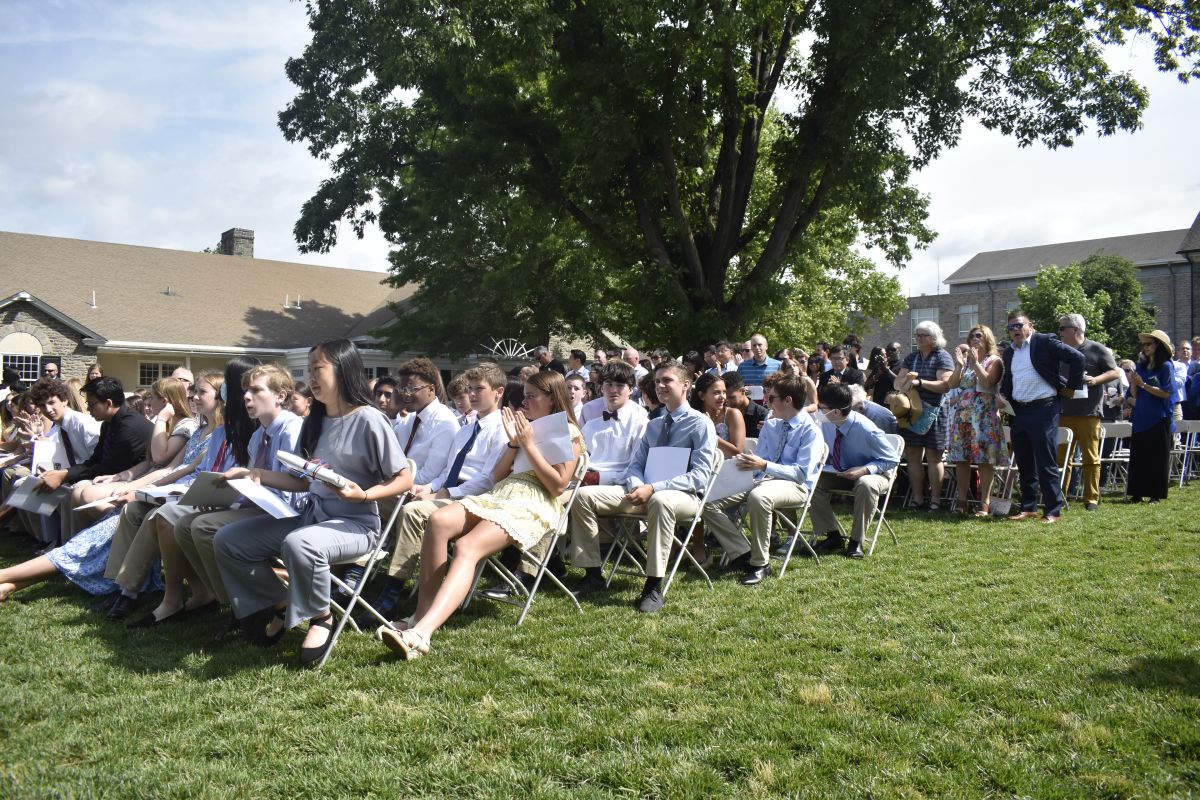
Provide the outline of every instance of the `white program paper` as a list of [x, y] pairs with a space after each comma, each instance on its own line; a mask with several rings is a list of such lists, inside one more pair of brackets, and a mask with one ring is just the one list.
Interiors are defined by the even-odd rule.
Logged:
[[730, 459], [725, 461], [717, 476], [708, 496], [709, 502], [715, 502], [752, 489], [754, 485], [754, 471], [739, 469], [735, 460]]
[[760, 401], [764, 399], [764, 387], [761, 385], [745, 385], [748, 397], [753, 400]]
[[1089, 391], [1087, 386], [1080, 389], [1075, 390], [1072, 396], [1072, 399], [1081, 400], [1085, 400], [1089, 398]]
[[63, 444], [60, 433], [52, 438], [37, 439], [33, 444], [32, 465], [31, 471], [36, 475], [48, 470], [65, 469], [69, 466], [66, 450]]
[[691, 448], [681, 447], [651, 447], [648, 452], [644, 475], [645, 482], [649, 484], [668, 480], [685, 474], [688, 470], [691, 453]]
[[15, 483], [5, 501], [6, 505], [44, 516], [50, 516], [57, 510], [62, 499], [69, 496], [70, 490], [62, 487], [52, 492], [44, 493], [35, 492], [34, 488], [40, 482], [34, 478], [25, 478]]
[[276, 519], [290, 518], [298, 516], [298, 512], [268, 489], [247, 478], [229, 480], [229, 485], [266, 512]]
[[213, 472], [200, 472], [185, 494], [177, 501], [182, 505], [194, 507], [209, 507], [220, 508], [229, 507], [240, 498], [239, 492], [228, 485], [217, 486], [216, 480], [223, 477], [221, 473]]
[[[570, 431], [565, 413], [559, 412], [530, 422], [535, 444], [543, 457], [550, 465], [568, 462], [575, 458], [570, 439]], [[515, 458], [512, 471], [514, 475], [532, 469], [532, 463], [522, 448]]]
[[176, 501], [187, 492], [190, 484], [171, 484], [163, 486], [147, 486], [137, 490], [135, 494], [139, 501], [158, 504], [168, 501]]

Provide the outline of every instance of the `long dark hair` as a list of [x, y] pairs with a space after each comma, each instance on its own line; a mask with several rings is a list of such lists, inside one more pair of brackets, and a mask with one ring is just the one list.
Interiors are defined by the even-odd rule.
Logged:
[[1139, 355], [1148, 370], [1156, 370], [1171, 359], [1171, 354], [1161, 341], [1155, 339], [1151, 341], [1155, 344], [1153, 355], [1147, 359], [1144, 352]]
[[225, 420], [225, 436], [232, 449], [236, 464], [244, 466], [250, 464], [249, 440], [260, 423], [250, 417], [240, 397], [243, 375], [263, 363], [255, 356], [242, 355], [234, 358], [227, 363], [224, 373], [224, 387], [226, 394], [224, 406]]
[[[323, 341], [310, 348], [309, 355], [319, 349], [333, 367], [337, 380], [339, 399], [349, 407], [372, 406], [370, 389], [361, 356], [357, 348], [350, 340], [342, 338]], [[325, 403], [314, 398], [308, 415], [304, 420], [300, 436], [300, 453], [307, 459], [312, 459], [327, 413]]]

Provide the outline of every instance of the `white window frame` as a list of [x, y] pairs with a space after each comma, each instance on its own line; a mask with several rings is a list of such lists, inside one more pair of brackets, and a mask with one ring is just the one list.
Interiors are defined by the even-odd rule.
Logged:
[[[138, 360], [138, 388], [150, 388], [158, 379], [169, 377], [177, 369], [181, 366], [181, 363], [174, 362], [144, 361]], [[147, 383], [142, 383], [143, 373], [143, 368], [154, 368], [158, 375]]]

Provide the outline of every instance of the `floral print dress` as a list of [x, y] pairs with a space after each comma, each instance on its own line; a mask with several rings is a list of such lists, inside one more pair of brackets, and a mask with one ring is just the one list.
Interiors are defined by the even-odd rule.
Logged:
[[[959, 386], [960, 392], [954, 404], [954, 421], [951, 432], [948, 460], [952, 462], [964, 462], [974, 464], [985, 463], [1004, 466], [1008, 461], [1007, 450], [1004, 444], [1002, 427], [998, 411], [996, 388], [984, 389], [979, 386], [976, 372], [971, 369], [964, 369]], [[989, 356], [980, 363], [985, 372], [999, 356]]]

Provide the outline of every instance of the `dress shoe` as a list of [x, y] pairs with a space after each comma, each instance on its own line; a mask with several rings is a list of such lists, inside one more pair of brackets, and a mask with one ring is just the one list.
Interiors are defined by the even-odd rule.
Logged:
[[661, 610], [665, 601], [660, 587], [644, 591], [640, 598], [636, 607], [637, 611], [641, 613], [655, 613]]
[[1041, 515], [1035, 510], [1031, 511], [1021, 511], [1008, 516], [1007, 519], [1011, 521], [1017, 521], [1035, 518]]
[[602, 577], [598, 575], [587, 574], [573, 591], [574, 597], [578, 600], [582, 600], [599, 593], [606, 591], [608, 587]]
[[153, 611], [125, 625], [129, 629], [142, 629], [155, 627], [157, 625], [180, 621], [186, 616], [188, 612], [182, 608], [160, 619], [156, 618]]
[[114, 590], [103, 595], [87, 606], [90, 612], [106, 614], [120, 594], [119, 590]]
[[137, 605], [137, 598], [131, 598], [121, 594], [114, 601], [105, 617], [110, 620], [118, 620], [123, 619], [129, 615]]
[[1096, 511], [1098, 508], [1098, 502], [1087, 502], [1085, 505], [1085, 511]]
[[1061, 516], [1057, 515], [1051, 516], [1043, 516], [1040, 521], [1043, 524], [1053, 524], [1057, 523], [1061, 521]]
[[750, 565], [739, 582], [745, 586], [750, 586], [759, 584], [772, 572], [769, 564], [761, 566], [756, 566]]
[[[479, 594], [489, 599], [496, 600], [503, 600], [517, 595], [518, 591], [505, 582], [501, 582], [496, 585], [483, 591]], [[523, 586], [528, 590], [532, 588], [535, 577], [521, 572], [518, 577]]]
[[724, 563], [721, 568], [721, 572], [733, 572], [738, 571], [745, 572], [752, 568], [750, 564], [750, 551], [746, 552]]
[[839, 553], [843, 548], [845, 543], [844, 537], [837, 533], [830, 533], [822, 540], [816, 543], [812, 548], [819, 554]]
[[778, 557], [785, 557], [794, 543], [795, 535], [793, 534], [784, 541], [773, 548], [773, 554]]
[[850, 540], [845, 551], [845, 556], [854, 559], [860, 559], [864, 558], [865, 554], [863, 550], [861, 541], [854, 540]]
[[301, 665], [307, 667], [314, 667], [322, 658], [333, 643], [333, 615], [331, 613], [323, 619], [310, 621], [310, 627], [319, 627], [328, 630], [329, 634], [325, 642], [315, 647], [308, 647], [300, 646], [298, 654], [298, 660]]

